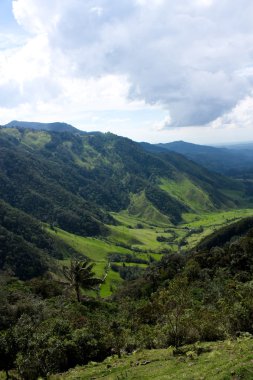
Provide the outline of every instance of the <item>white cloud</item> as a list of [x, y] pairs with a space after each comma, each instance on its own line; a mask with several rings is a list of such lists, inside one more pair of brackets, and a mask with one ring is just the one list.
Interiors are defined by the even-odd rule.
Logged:
[[13, 0], [13, 11], [17, 21], [29, 34], [26, 43], [14, 49], [0, 52], [0, 106], [4, 108], [32, 104], [32, 109], [37, 109], [38, 105], [48, 112], [54, 108], [65, 113], [66, 103], [80, 114], [92, 110], [145, 108], [155, 104], [165, 109], [170, 116], [162, 120], [156, 127], [161, 130], [185, 126], [207, 125], [217, 119], [216, 126], [220, 126], [230, 114], [228, 123], [239, 125], [237, 118], [243, 119], [242, 112], [246, 112], [247, 126], [253, 116], [243, 108], [241, 102], [251, 96], [253, 75], [253, 26], [252, 22], [253, 4], [252, 0], [241, 0], [240, 3], [227, 0], [88, 0]]
[[162, 131], [167, 129], [170, 128], [171, 124], [171, 119], [170, 115], [166, 115], [161, 121], [154, 123], [153, 128], [153, 129], [157, 131]]
[[229, 112], [225, 114], [213, 121], [210, 125], [214, 129], [220, 128], [235, 129], [247, 129], [252, 128], [253, 124], [253, 96], [247, 96], [242, 100]]

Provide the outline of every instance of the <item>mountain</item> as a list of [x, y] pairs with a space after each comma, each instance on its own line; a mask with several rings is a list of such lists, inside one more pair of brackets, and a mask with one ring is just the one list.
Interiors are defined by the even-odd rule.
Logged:
[[9, 128], [25, 128], [35, 130], [53, 131], [56, 132], [80, 132], [79, 130], [72, 126], [66, 123], [57, 122], [51, 123], [30, 122], [13, 120], [7, 124], [2, 127]]
[[233, 176], [238, 176], [239, 173], [253, 168], [253, 144], [242, 144], [223, 147], [213, 147], [202, 145], [194, 144], [182, 141], [176, 141], [174, 142], [154, 145], [150, 144], [142, 143], [143, 148], [150, 151], [162, 151], [167, 150], [179, 153], [210, 170], [220, 173]]
[[162, 147], [160, 148], [166, 149], [183, 154], [191, 154], [189, 153], [202, 154], [210, 153], [214, 154], [218, 152], [222, 152], [226, 151], [226, 148], [218, 148], [202, 145], [195, 144], [182, 141], [174, 141], [176, 142], [167, 143], [163, 143], [157, 144], [157, 146]]
[[241, 200], [245, 197], [243, 184], [210, 172], [174, 152], [167, 152], [163, 154], [146, 152], [139, 144], [127, 139], [112, 134], [92, 133], [83, 134], [64, 132], [37, 131], [20, 128], [0, 128], [0, 196], [4, 201], [42, 221], [56, 225], [65, 230], [85, 236], [103, 235], [107, 233], [105, 225], [115, 223], [110, 213], [126, 210], [130, 213], [141, 217], [150, 209], [155, 210], [157, 215], [164, 216], [168, 223], [179, 223], [182, 219], [182, 214], [188, 212], [208, 211], [235, 206], [235, 201], [229, 192], [233, 189], [241, 194]]

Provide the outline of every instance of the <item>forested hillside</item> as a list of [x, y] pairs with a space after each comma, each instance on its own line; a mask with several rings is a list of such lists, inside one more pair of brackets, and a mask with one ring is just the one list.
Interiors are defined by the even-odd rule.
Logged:
[[25, 213], [8, 205], [4, 202], [0, 200], [0, 271], [13, 275], [23, 280], [26, 280], [43, 275], [49, 271], [59, 272], [55, 264], [55, 259], [61, 259], [77, 253], [61, 240], [48, 234], [42, 224], [32, 217]]
[[[235, 199], [224, 193], [232, 188], [240, 193], [242, 201], [244, 190], [243, 185], [207, 171], [190, 161], [175, 153], [170, 153], [161, 155], [146, 152], [136, 142], [110, 134], [78, 134], [66, 132], [61, 133], [12, 128], [1, 128], [0, 133], [0, 195], [5, 201], [43, 221], [57, 225], [63, 229], [83, 235], [96, 235], [107, 234], [103, 223], [114, 223], [108, 212], [127, 209], [131, 202], [131, 194], [138, 194], [144, 191], [146, 199], [160, 212], [170, 218], [171, 222], [176, 223], [182, 221], [182, 213], [196, 211], [194, 205], [191, 201], [191, 197], [202, 198], [202, 210], [211, 210], [235, 206]], [[178, 185], [183, 191], [175, 193], [172, 188]], [[236, 201], [240, 205], [240, 199]]]

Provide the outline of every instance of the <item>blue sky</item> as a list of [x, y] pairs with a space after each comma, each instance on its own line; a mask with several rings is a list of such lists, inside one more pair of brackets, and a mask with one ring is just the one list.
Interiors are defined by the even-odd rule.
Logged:
[[106, 0], [0, 0], [0, 123], [4, 124], [13, 119], [36, 121], [65, 121], [81, 129], [108, 131], [140, 141], [163, 142], [181, 140], [210, 144], [253, 140], [253, 26], [252, 22], [253, 0], [242, 0], [238, 2], [227, 0]]
[[12, 1], [10, 0], [1, 0], [0, 5], [0, 23], [2, 31], [5, 30], [12, 30], [12, 28], [15, 28], [17, 24], [13, 16], [12, 11]]

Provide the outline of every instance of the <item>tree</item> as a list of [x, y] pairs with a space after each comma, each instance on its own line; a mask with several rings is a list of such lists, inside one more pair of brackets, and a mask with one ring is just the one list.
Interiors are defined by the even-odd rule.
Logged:
[[177, 348], [185, 341], [193, 323], [191, 314], [192, 300], [191, 290], [190, 289], [186, 278], [182, 277], [176, 277], [172, 280], [171, 280], [167, 289], [163, 289], [157, 293], [153, 295], [153, 307], [157, 314], [159, 324], [163, 325], [167, 331], [167, 335], [169, 343], [174, 345]]
[[6, 379], [10, 379], [9, 372], [12, 368], [13, 368], [17, 353], [16, 347], [13, 335], [11, 329], [10, 329], [0, 333], [0, 371], [4, 370], [6, 374]]
[[82, 301], [81, 300], [80, 293], [80, 288], [89, 289], [95, 290], [96, 286], [103, 282], [101, 279], [95, 278], [95, 274], [92, 270], [94, 266], [94, 263], [91, 263], [89, 259], [82, 260], [72, 260], [69, 268], [65, 266], [63, 268], [63, 273], [66, 278], [69, 282], [72, 287], [74, 288], [78, 302]]

